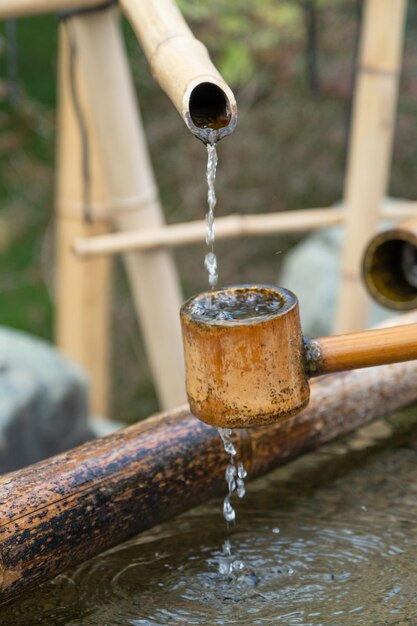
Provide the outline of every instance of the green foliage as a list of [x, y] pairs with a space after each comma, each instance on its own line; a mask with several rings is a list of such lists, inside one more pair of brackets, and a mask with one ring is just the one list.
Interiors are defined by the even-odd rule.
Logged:
[[219, 59], [219, 68], [226, 81], [232, 85], [243, 85], [250, 81], [256, 70], [256, 65], [253, 57], [244, 44], [236, 43], [232, 43], [226, 46], [223, 52]]
[[263, 54], [269, 51], [273, 54], [277, 54], [280, 45], [284, 45], [288, 38], [303, 37], [302, 13], [300, 0], [285, 0], [277, 3], [276, 0], [236, 0], [232, 2], [225, 0], [213, 0], [209, 3], [205, 0], [180, 0], [179, 5], [184, 14], [194, 27], [202, 29], [201, 37], [214, 55], [220, 71], [232, 87], [242, 87], [255, 76], [263, 73]]

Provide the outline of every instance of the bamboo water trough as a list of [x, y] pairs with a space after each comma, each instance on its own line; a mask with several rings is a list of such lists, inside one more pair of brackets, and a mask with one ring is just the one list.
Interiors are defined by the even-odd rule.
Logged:
[[[32, 587], [141, 532], [214, 496], [224, 492], [224, 468], [227, 461], [215, 429], [197, 420], [185, 406], [171, 412], [156, 416], [104, 438], [93, 441], [68, 452], [0, 478], [0, 602], [9, 601]], [[240, 455], [248, 469], [250, 480], [333, 439], [417, 401], [417, 361], [410, 362], [329, 375], [312, 382], [310, 404], [300, 414], [263, 428], [238, 431]], [[400, 323], [417, 322], [417, 313], [401, 317]]]

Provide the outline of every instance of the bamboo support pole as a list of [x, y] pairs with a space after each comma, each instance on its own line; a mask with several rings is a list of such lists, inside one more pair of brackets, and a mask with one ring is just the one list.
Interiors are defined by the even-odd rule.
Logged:
[[54, 12], [64, 11], [70, 9], [85, 9], [103, 4], [103, 0], [1, 0], [0, 5], [0, 18], [1, 20]]
[[345, 188], [345, 201], [348, 211], [342, 262], [341, 290], [336, 317], [336, 333], [358, 330], [366, 325], [369, 300], [361, 280], [361, 263], [363, 251], [367, 242], [376, 229], [378, 216], [378, 209], [387, 189], [394, 131], [397, 96], [403, 44], [403, 35], [407, 1], [403, 0], [367, 0], [366, 4], [361, 44], [360, 63], [355, 93], [354, 112]]
[[[111, 263], [110, 259], [90, 259], [83, 264], [71, 253], [71, 245], [74, 237], [106, 234], [111, 228], [105, 213], [92, 209], [96, 205], [102, 205], [107, 199], [107, 191], [100, 165], [90, 119], [86, 115], [84, 120], [88, 133], [90, 181], [88, 186], [91, 205], [83, 207], [86, 181], [83, 176], [83, 165], [81, 133], [76, 117], [70, 67], [70, 42], [64, 23], [60, 27], [58, 123], [59, 130], [57, 151], [56, 208], [56, 316], [55, 328], [56, 343], [62, 351], [86, 368], [91, 380], [91, 408], [95, 415], [102, 416], [108, 415], [109, 363], [109, 344]], [[83, 110], [87, 114], [88, 110], [85, 104], [85, 91], [78, 63], [73, 59], [73, 76], [76, 81], [77, 95]], [[91, 210], [92, 221], [88, 222], [84, 214], [84, 210]]]
[[[195, 419], [186, 407], [158, 416], [35, 465], [0, 478], [0, 601], [7, 602], [30, 588], [146, 529], [201, 503], [214, 495], [224, 493], [224, 469], [227, 462], [220, 439], [214, 429]], [[331, 440], [417, 401], [417, 361], [346, 373], [333, 374], [313, 381], [310, 405], [296, 416], [264, 428], [238, 431], [239, 451], [252, 479]], [[403, 319], [416, 322], [415, 314]]]
[[[280, 234], [297, 233], [329, 227], [343, 223], [346, 218], [346, 211], [342, 208], [335, 208], [330, 207], [308, 209], [276, 213], [247, 215], [235, 214], [229, 216], [216, 218], [215, 228], [217, 241], [247, 236], [255, 236]], [[149, 228], [139, 231], [117, 233], [89, 238], [75, 238], [73, 244], [73, 249], [76, 254], [82, 257], [116, 254], [133, 250], [147, 251], [162, 247], [178, 247], [190, 244], [204, 242], [206, 235], [206, 224], [204, 220], [198, 220], [190, 222], [163, 226], [156, 228]], [[388, 203], [381, 208], [381, 218], [388, 220], [398, 221], [417, 212], [417, 203], [399, 201]]]
[[[70, 17], [67, 22], [76, 43], [85, 84], [87, 105], [92, 114], [93, 129], [110, 198], [111, 218], [117, 230], [127, 231], [163, 226], [163, 217], [133, 88], [127, 65], [115, 10], [107, 10], [98, 13]], [[179, 283], [171, 255], [166, 250], [156, 250], [149, 254], [131, 253], [124, 256], [135, 307], [141, 324], [145, 344], [159, 398], [163, 408], [172, 408], [185, 400], [182, 347], [178, 312], [181, 302]]]

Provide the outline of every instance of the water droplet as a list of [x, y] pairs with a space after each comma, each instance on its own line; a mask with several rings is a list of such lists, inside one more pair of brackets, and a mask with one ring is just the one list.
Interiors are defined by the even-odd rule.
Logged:
[[231, 544], [229, 540], [225, 540], [225, 541], [223, 545], [223, 555], [227, 556], [231, 556]]
[[223, 513], [224, 517], [227, 522], [231, 522], [235, 521], [236, 516], [235, 511], [231, 505], [229, 497], [226, 497], [224, 501], [223, 509]]
[[239, 498], [243, 498], [246, 492], [245, 485], [243, 479], [239, 478], [237, 478], [236, 483], [237, 489], [237, 493]]
[[235, 479], [236, 475], [236, 467], [233, 465], [229, 464], [226, 469], [225, 475], [228, 486], [229, 492], [229, 496], [236, 488], [236, 484], [237, 484]]
[[232, 431], [232, 429], [224, 428], [226, 429], [220, 428], [217, 429], [223, 442], [225, 452], [232, 457], [236, 455], [236, 451], [235, 447], [231, 441]]
[[242, 462], [238, 462], [237, 465], [237, 473], [239, 478], [243, 479], [247, 477], [247, 472]]

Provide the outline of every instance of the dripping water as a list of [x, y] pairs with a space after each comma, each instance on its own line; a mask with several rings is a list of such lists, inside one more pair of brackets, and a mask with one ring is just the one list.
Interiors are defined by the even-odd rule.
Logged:
[[[217, 428], [223, 443], [226, 454], [230, 456], [230, 461], [226, 467], [225, 476], [228, 489], [228, 492], [224, 499], [223, 508], [223, 515], [225, 520], [228, 524], [236, 521], [236, 512], [231, 502], [233, 493], [236, 493], [239, 498], [243, 498], [246, 492], [245, 483], [247, 472], [241, 461], [236, 461], [237, 451], [232, 439], [233, 433], [233, 429], [223, 428]], [[219, 574], [230, 576], [234, 573], [244, 569], [244, 564], [241, 560], [235, 559], [232, 554], [231, 544], [229, 540], [226, 540], [223, 545], [222, 554], [219, 561]]]
[[[208, 210], [206, 214], [206, 243], [209, 249], [205, 257], [204, 265], [208, 273], [209, 286], [214, 289], [218, 281], [217, 257], [214, 251], [215, 232], [214, 225], [214, 211], [216, 204], [215, 182], [218, 159], [215, 136], [207, 145], [207, 170], [206, 175], [208, 187]], [[247, 473], [242, 462], [236, 462], [237, 451], [232, 441], [233, 430], [229, 429], [217, 428], [223, 443], [225, 452], [230, 456], [230, 461], [226, 468], [225, 475], [228, 491], [223, 504], [223, 516], [227, 523], [234, 523], [236, 519], [236, 512], [232, 504], [232, 496], [235, 492], [239, 498], [243, 498], [245, 494], [245, 479]], [[222, 555], [219, 560], [219, 574], [230, 576], [235, 572], [242, 570], [244, 566], [242, 561], [233, 558], [230, 540], [226, 540], [223, 545]], [[209, 308], [213, 309], [214, 304], [212, 300]]]

